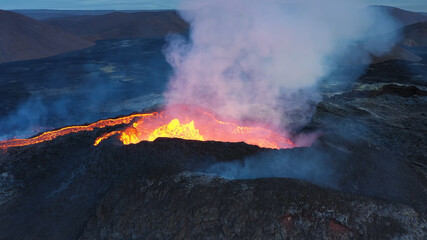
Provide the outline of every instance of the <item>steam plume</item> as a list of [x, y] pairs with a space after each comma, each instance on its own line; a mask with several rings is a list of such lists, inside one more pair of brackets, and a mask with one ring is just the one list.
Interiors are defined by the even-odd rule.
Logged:
[[[192, 25], [189, 40], [181, 37], [172, 38], [166, 52], [168, 60], [175, 69], [175, 73], [169, 85], [169, 89], [165, 95], [168, 103], [178, 103], [195, 104], [214, 111], [224, 116], [242, 120], [255, 120], [264, 122], [276, 127], [292, 127], [294, 123], [301, 125], [309, 121], [317, 103], [320, 99], [316, 89], [316, 83], [330, 72], [331, 67], [337, 63], [338, 56], [342, 55], [349, 47], [378, 33], [380, 29], [389, 28], [393, 23], [383, 14], [374, 10], [369, 12], [355, 1], [328, 0], [324, 1], [304, 0], [299, 1], [283, 0], [260, 1], [256, 0], [209, 0], [195, 1], [183, 0], [181, 4], [181, 16]], [[368, 44], [367, 51], [375, 50], [376, 55], [389, 50], [393, 42], [383, 40], [379, 45]]]

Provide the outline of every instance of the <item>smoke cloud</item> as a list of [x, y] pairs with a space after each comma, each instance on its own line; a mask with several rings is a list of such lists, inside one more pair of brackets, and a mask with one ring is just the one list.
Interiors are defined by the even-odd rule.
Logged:
[[[169, 103], [195, 104], [224, 116], [240, 120], [252, 120], [264, 122], [272, 127], [287, 128], [290, 132], [310, 121], [316, 105], [321, 99], [316, 87], [317, 83], [328, 75], [336, 64], [343, 59], [342, 55], [351, 47], [362, 41], [370, 38], [385, 29], [390, 29], [394, 23], [384, 14], [373, 9], [369, 11], [354, 1], [328, 0], [324, 1], [304, 0], [299, 1], [287, 0], [271, 0], [267, 1], [249, 0], [209, 0], [195, 1], [183, 0], [180, 5], [182, 17], [192, 25], [189, 39], [182, 37], [172, 37], [165, 52], [168, 60], [174, 68], [174, 73], [165, 96]], [[393, 39], [383, 39], [375, 43], [367, 44], [357, 55], [367, 57], [370, 51], [380, 54], [388, 51], [393, 45]]]
[[[215, 163], [211, 165], [198, 167], [198, 171], [204, 173], [218, 175], [227, 179], [245, 179], [268, 178], [274, 177], [299, 179], [325, 187], [346, 192], [376, 197], [409, 203], [413, 202], [413, 199], [419, 199], [423, 198], [419, 179], [405, 163], [397, 159], [390, 153], [382, 151], [370, 150], [349, 151], [345, 148], [336, 148], [326, 145], [318, 144], [312, 147], [273, 151], [267, 151], [239, 160]], [[359, 147], [366, 148], [354, 142], [347, 142]]]
[[330, 155], [313, 148], [306, 148], [293, 151], [270, 151], [261, 153], [254, 156], [248, 157], [243, 160], [237, 160], [230, 162], [222, 162], [214, 164], [208, 168], [200, 169], [201, 172], [215, 174], [228, 179], [249, 179], [275, 177], [281, 177], [301, 179], [320, 185], [338, 189], [340, 178], [337, 177], [337, 170], [333, 161]]

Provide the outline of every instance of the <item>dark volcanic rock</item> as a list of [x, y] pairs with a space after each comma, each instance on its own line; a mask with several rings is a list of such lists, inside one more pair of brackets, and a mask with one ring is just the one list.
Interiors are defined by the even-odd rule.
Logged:
[[[38, 133], [31, 131], [35, 124], [45, 129], [51, 129], [71, 125], [90, 123], [102, 119], [125, 115], [163, 102], [162, 94], [172, 71], [171, 67], [166, 61], [162, 52], [166, 40], [161, 39], [109, 40], [98, 41], [95, 46], [88, 48], [42, 59], [13, 62], [0, 64], [0, 100], [0, 138], [25, 137]], [[26, 117], [29, 111], [32, 117]]]
[[[345, 76], [339, 74], [328, 84], [321, 85], [324, 93], [324, 99], [318, 106], [312, 122], [313, 126], [323, 129], [336, 135], [328, 135], [321, 138], [324, 144], [341, 148], [346, 145], [354, 148], [356, 141], [388, 155], [374, 157], [367, 161], [378, 162], [377, 168], [383, 169], [374, 175], [390, 172], [389, 177], [384, 177], [382, 181], [390, 183], [395, 179], [406, 174], [416, 183], [420, 185], [416, 191], [425, 193], [427, 188], [427, 164], [426, 160], [427, 144], [427, 125], [425, 124], [427, 115], [427, 73], [425, 53], [422, 49], [415, 49], [424, 59], [418, 63], [409, 63], [401, 61], [391, 61], [369, 66], [366, 72], [354, 83], [345, 82]], [[422, 199], [418, 204], [425, 209], [425, 197], [412, 197], [415, 199]], [[349, 151], [365, 152], [363, 149]], [[361, 158], [368, 158], [363, 155], [370, 151], [361, 154]], [[345, 73], [350, 74], [350, 69], [346, 69]], [[413, 187], [413, 184], [408, 184], [407, 187]], [[344, 144], [347, 140], [351, 144]], [[402, 188], [401, 192], [406, 192]]]
[[[60, 239], [95, 238], [122, 239], [134, 237], [138, 239], [153, 238], [269, 238], [273, 237], [298, 239], [305, 238], [385, 238], [398, 237], [421, 238], [426, 234], [423, 205], [418, 202], [426, 199], [415, 180], [400, 177], [393, 181], [402, 181], [403, 186], [389, 182], [382, 185], [377, 182], [386, 180], [372, 161], [379, 158], [371, 148], [346, 146], [342, 140], [340, 150], [324, 137], [315, 147], [284, 150], [267, 150], [241, 143], [202, 142], [173, 139], [159, 139], [154, 142], [142, 142], [135, 145], [123, 146], [115, 137], [103, 142], [97, 147], [92, 146], [94, 139], [101, 131], [94, 131], [67, 135], [50, 142], [25, 147], [9, 149], [0, 156], [1, 187], [0, 202], [0, 236], [4, 239]], [[389, 199], [388, 202], [342, 193], [297, 180], [285, 179], [229, 180], [207, 175], [191, 174], [187, 171], [197, 172], [216, 162], [242, 161], [245, 157], [261, 155], [267, 153], [288, 155], [301, 162], [308, 152], [317, 153], [315, 151], [328, 152], [330, 166], [340, 170], [345, 177], [337, 175], [337, 186], [346, 191]], [[364, 184], [377, 184], [379, 191], [355, 191], [351, 186], [364, 188]], [[398, 188], [388, 195], [384, 194], [387, 185]], [[269, 162], [269, 158], [260, 157], [259, 161]], [[405, 195], [393, 198], [401, 190]], [[406, 175], [401, 165], [399, 173]], [[380, 175], [372, 181], [370, 175]], [[401, 203], [412, 204], [412, 208]]]
[[423, 96], [427, 96], [427, 91], [423, 90], [416, 86], [401, 85], [395, 84], [384, 84], [386, 85], [379, 86], [376, 88], [369, 90], [354, 90], [350, 92], [345, 93], [338, 95], [332, 97], [336, 98], [347, 97], [347, 98], [354, 97], [361, 98], [366, 97], [370, 97], [370, 98], [379, 96], [387, 94], [390, 95], [395, 95], [408, 98], [408, 97]]
[[[263, 238], [318, 239], [389, 239], [393, 238], [426, 239], [427, 166], [425, 156], [427, 144], [426, 110], [427, 106], [425, 60], [416, 64], [394, 61], [373, 65], [354, 83], [345, 83], [339, 74], [335, 81], [321, 85], [324, 99], [318, 106], [311, 123], [305, 128], [319, 130], [323, 133], [312, 147], [281, 150], [267, 150], [241, 143], [198, 142], [175, 139], [159, 139], [154, 142], [144, 142], [134, 145], [124, 146], [115, 138], [108, 139], [96, 147], [92, 146], [95, 138], [108, 129], [91, 132], [83, 132], [61, 137], [53, 141], [26, 147], [9, 149], [0, 155], [0, 239], [87, 239], [166, 238], [249, 239]], [[307, 181], [279, 178], [269, 178], [250, 180], [228, 180], [204, 173], [215, 163], [236, 163], [240, 166], [248, 166], [247, 158], [260, 163], [256, 167], [268, 166], [273, 159], [286, 161], [290, 168], [320, 168], [316, 175], [283, 175], [283, 177], [297, 177]]]
[[[319, 131], [321, 136], [311, 147], [280, 150], [262, 149], [242, 143], [229, 143], [186, 141], [177, 139], [165, 139], [124, 146], [115, 138], [108, 139], [96, 147], [92, 145], [96, 137], [111, 129], [82, 132], [60, 137], [52, 141], [31, 146], [9, 149], [0, 155], [0, 239], [97, 239], [158, 238], [257, 239], [261, 238], [318, 239], [390, 239], [395, 238], [426, 239], [427, 166], [425, 154], [427, 150], [427, 95], [427, 66], [425, 50], [414, 48], [424, 59], [417, 63], [390, 61], [373, 65], [354, 83], [344, 81], [349, 74], [361, 74], [353, 65], [320, 86], [324, 99], [318, 106], [310, 124], [299, 132]], [[211, 166], [217, 163], [248, 167], [253, 163], [257, 163], [251, 170], [279, 167], [307, 171], [294, 175], [282, 170], [281, 178], [247, 179], [226, 179], [211, 175]], [[271, 164], [283, 161], [285, 166]], [[7, 85], [10, 90], [18, 85]]]
[[276, 239], [374, 239], [406, 238], [420, 239], [425, 236], [426, 224], [422, 217], [412, 209], [401, 205], [394, 205], [383, 202], [330, 191], [301, 181], [288, 179], [266, 179], [229, 181], [216, 177], [184, 173], [159, 179], [142, 178], [137, 182], [112, 189], [106, 195], [97, 208], [96, 215], [89, 221], [84, 233], [80, 239]]
[[33, 236], [44, 239], [75, 239], [80, 236], [89, 217], [94, 214], [94, 209], [101, 198], [109, 188], [124, 181], [132, 181], [144, 176], [162, 177], [192, 169], [198, 166], [215, 161], [224, 161], [238, 159], [262, 150], [257, 147], [239, 143], [235, 144], [207, 142], [187, 142], [180, 140], [159, 140], [153, 143], [146, 142], [137, 145], [123, 146], [114, 139], [102, 144], [98, 147], [94, 147], [93, 143], [96, 132], [67, 135], [51, 142], [8, 150], [0, 155], [0, 167], [1, 177], [0, 212], [0, 236], [4, 239], [22, 239]]
[[372, 55], [371, 53], [371, 62], [368, 61], [362, 62], [363, 63], [368, 64], [373, 63], [374, 64], [392, 60], [399, 60], [411, 62], [418, 62], [422, 60], [422, 58], [414, 54], [400, 46], [396, 45], [388, 52], [382, 55], [378, 56]]

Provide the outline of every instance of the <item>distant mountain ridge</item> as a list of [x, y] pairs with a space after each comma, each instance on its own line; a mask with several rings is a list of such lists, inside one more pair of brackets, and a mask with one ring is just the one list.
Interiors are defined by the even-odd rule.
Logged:
[[426, 15], [422, 13], [413, 12], [401, 9], [394, 7], [378, 5], [372, 5], [374, 6], [370, 6], [370, 8], [375, 8], [379, 9], [388, 14], [398, 21], [397, 24], [399, 26], [395, 26], [398, 28], [417, 23], [427, 21], [427, 15]]
[[391, 51], [381, 56], [372, 56], [373, 63], [383, 62], [390, 60], [401, 60], [415, 62], [422, 60], [422, 58], [408, 51], [410, 47], [427, 47], [427, 14], [408, 11], [394, 7], [373, 5], [369, 8], [376, 8], [384, 12], [392, 17], [396, 20], [396, 24], [395, 29], [391, 29], [390, 33], [385, 35], [386, 36], [391, 34], [399, 37], [399, 39]]
[[[47, 57], [70, 51], [84, 48], [94, 45], [94, 41], [106, 39], [122, 39], [162, 37], [172, 33], [185, 33], [189, 31], [189, 24], [182, 19], [176, 11], [172, 10], [135, 12], [131, 10], [124, 12], [105, 10], [84, 11], [76, 10], [69, 11], [45, 10], [15, 10], [29, 16], [44, 19], [39, 21], [13, 12], [0, 10], [0, 63], [5, 62]], [[374, 57], [374, 62], [397, 59], [411, 61], [416, 61], [420, 58], [399, 47], [427, 46], [427, 15], [408, 11], [392, 7], [382, 6], [372, 6], [368, 8], [377, 8], [396, 18], [397, 26], [388, 32], [398, 31], [403, 40], [391, 52], [383, 56]], [[62, 17], [45, 19], [47, 16], [60, 16]]]
[[[122, 39], [163, 37], [170, 33], [183, 33], [187, 31], [189, 27], [187, 23], [181, 19], [175, 11], [148, 11], [132, 13], [114, 12], [102, 15], [91, 16], [87, 15], [48, 19], [40, 21], [31, 18], [11, 11], [0, 10], [0, 63], [14, 61], [25, 60], [48, 57], [71, 51], [93, 46], [95, 40], [110, 39]], [[90, 11], [88, 12], [98, 14], [104, 11]]]
[[[89, 15], [93, 16], [109, 14], [110, 13], [118, 11], [116, 10], [59, 10], [37, 9], [32, 9], [28, 10], [24, 9], [21, 9], [17, 10], [10, 10], [13, 12], [38, 20], [42, 20], [52, 18], [72, 17], [75, 16]], [[128, 13], [135, 12], [141, 12], [138, 10], [120, 10], [120, 12], [124, 12]]]
[[5, 62], [31, 59], [47, 57], [67, 52], [92, 46], [94, 43], [90, 41], [74, 35], [53, 26], [38, 21], [33, 19], [13, 12], [0, 10], [0, 63]]
[[43, 22], [62, 29], [69, 32], [83, 37], [90, 40], [111, 39], [147, 38], [148, 37], [163, 37], [170, 33], [183, 33], [189, 30], [189, 25], [174, 11], [148, 11], [144, 12], [129, 13], [119, 12], [113, 12], [108, 14], [97, 16], [77, 16], [62, 18], [49, 19], [43, 20]]

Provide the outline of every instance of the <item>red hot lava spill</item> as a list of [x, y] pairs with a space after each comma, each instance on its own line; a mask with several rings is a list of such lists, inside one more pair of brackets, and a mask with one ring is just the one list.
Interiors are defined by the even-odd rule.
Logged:
[[295, 147], [295, 144], [282, 134], [256, 124], [241, 126], [234, 122], [230, 122], [218, 120], [213, 114], [201, 110], [186, 108], [180, 108], [180, 111], [167, 111], [142, 114], [135, 114], [120, 118], [101, 120], [90, 125], [65, 127], [54, 131], [49, 131], [34, 137], [27, 139], [14, 139], [0, 142], [0, 149], [6, 149], [10, 147], [14, 147], [30, 145], [55, 139], [57, 137], [72, 133], [83, 131], [91, 131], [97, 128], [102, 128], [124, 124], [128, 126], [123, 130], [108, 132], [97, 138], [94, 144], [96, 146], [105, 139], [116, 135], [125, 145], [138, 143], [142, 141], [154, 141], [157, 137], [178, 138], [190, 140], [209, 141], [236, 142], [243, 142], [265, 148], [279, 149]]

